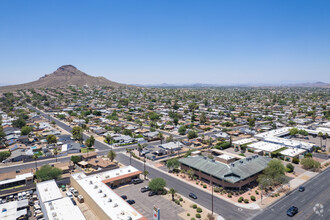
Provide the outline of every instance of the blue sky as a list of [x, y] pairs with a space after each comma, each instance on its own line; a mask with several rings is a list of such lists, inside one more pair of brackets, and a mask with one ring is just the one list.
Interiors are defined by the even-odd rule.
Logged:
[[104, 76], [111, 80], [124, 83], [150, 84], [157, 83], [209, 83], [226, 84], [249, 83], [263, 83], [318, 81], [330, 82], [330, 1], [278, 0], [248, 0], [240, 1], [232, 0], [198, 1], [188, 0], [146, 1], [142, 0], [94, 1], [70, 0], [44, 1], [44, 0], [0, 1], [0, 83], [14, 84], [32, 81], [57, 69], [60, 65], [71, 64], [90, 75]]

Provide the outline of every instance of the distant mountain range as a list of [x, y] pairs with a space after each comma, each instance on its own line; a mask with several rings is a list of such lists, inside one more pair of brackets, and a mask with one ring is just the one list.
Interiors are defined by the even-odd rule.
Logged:
[[206, 88], [227, 87], [291, 87], [298, 88], [296, 87], [315, 88], [330, 88], [330, 84], [329, 83], [319, 82], [309, 82], [307, 83], [280, 83], [276, 84], [258, 83], [236, 84], [231, 84], [227, 85], [223, 84], [224, 85], [218, 84], [206, 84], [202, 83], [188, 84], [169, 84], [165, 83], [159, 84], [149, 84], [145, 85], [141, 84], [134, 84], [134, 86], [144, 87], [155, 88]]
[[64, 87], [74, 85], [81, 87], [86, 85], [91, 86], [101, 86], [124, 87], [130, 87], [132, 86], [114, 82], [109, 80], [104, 77], [97, 77], [91, 76], [79, 70], [75, 67], [71, 65], [64, 65], [59, 67], [56, 71], [50, 74], [47, 74], [38, 80], [29, 83], [14, 85], [4, 86], [0, 87], [0, 92], [4, 92], [13, 91], [20, 89], [41, 88], [53, 88]]

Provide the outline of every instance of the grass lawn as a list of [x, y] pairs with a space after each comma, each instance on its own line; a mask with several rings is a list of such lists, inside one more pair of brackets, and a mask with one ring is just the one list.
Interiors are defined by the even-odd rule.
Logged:
[[[87, 153], [87, 148], [82, 148], [81, 151], [81, 153]], [[93, 149], [88, 149], [88, 152], [93, 152], [96, 150], [92, 148]]]

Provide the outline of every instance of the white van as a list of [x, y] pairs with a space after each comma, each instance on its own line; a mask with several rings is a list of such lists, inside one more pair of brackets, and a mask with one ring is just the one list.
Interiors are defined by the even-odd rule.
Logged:
[[73, 198], [73, 196], [71, 192], [69, 191], [66, 192], [67, 197]]

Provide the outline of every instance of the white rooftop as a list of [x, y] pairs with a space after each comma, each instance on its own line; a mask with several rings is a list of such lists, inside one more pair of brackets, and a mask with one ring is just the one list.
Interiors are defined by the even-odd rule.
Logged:
[[289, 129], [291, 129], [291, 127], [286, 127], [282, 128], [276, 129], [261, 133], [254, 135], [254, 137], [263, 139], [264, 138], [270, 137], [279, 136], [285, 135], [289, 133]]
[[81, 173], [72, 174], [72, 178], [74, 178], [77, 182], [85, 191], [96, 204], [108, 215], [110, 219], [114, 219], [125, 220], [129, 219], [133, 220], [137, 220], [144, 217], [112, 190], [108, 186], [102, 182], [103, 180], [124, 175], [128, 173], [138, 171], [137, 169], [131, 166], [120, 168], [105, 172], [88, 176], [81, 172]]
[[233, 144], [240, 145], [246, 144], [254, 142], [258, 141], [257, 140], [256, 138], [246, 138], [238, 140], [232, 142]]
[[46, 202], [61, 198], [62, 198], [62, 195], [55, 181], [54, 180], [50, 180], [48, 181], [37, 183], [36, 187], [39, 192], [39, 194], [41, 198], [39, 198], [41, 202], [45, 203]]
[[306, 152], [306, 150], [297, 148], [288, 148], [288, 149], [281, 151], [281, 154], [285, 156], [287, 156], [294, 157], [299, 155], [305, 152]]
[[[23, 209], [18, 211], [17, 209], [21, 207], [20, 205], [21, 201], [11, 201], [13, 202], [9, 202], [2, 204], [0, 204], [0, 219], [3, 220], [15, 220], [21, 216], [27, 214], [27, 209]], [[28, 202], [27, 198], [26, 200], [22, 200], [27, 204], [23, 206], [28, 206]]]
[[47, 214], [49, 220], [85, 220], [85, 218], [81, 211], [80, 211], [79, 207], [74, 205], [69, 197], [66, 197], [52, 201], [44, 203]]
[[220, 158], [225, 160], [229, 160], [235, 158], [231, 156], [226, 154], [222, 154], [222, 155], [217, 156], [217, 158]]
[[249, 145], [249, 147], [260, 150], [271, 152], [275, 151], [283, 147], [282, 145], [278, 144], [271, 143], [262, 141], [258, 142], [257, 142]]
[[16, 175], [16, 177], [14, 178], [1, 181], [0, 180], [0, 185], [11, 183], [19, 181], [24, 180], [27, 178], [31, 177], [31, 178], [33, 177], [33, 173], [27, 173], [23, 174]]

